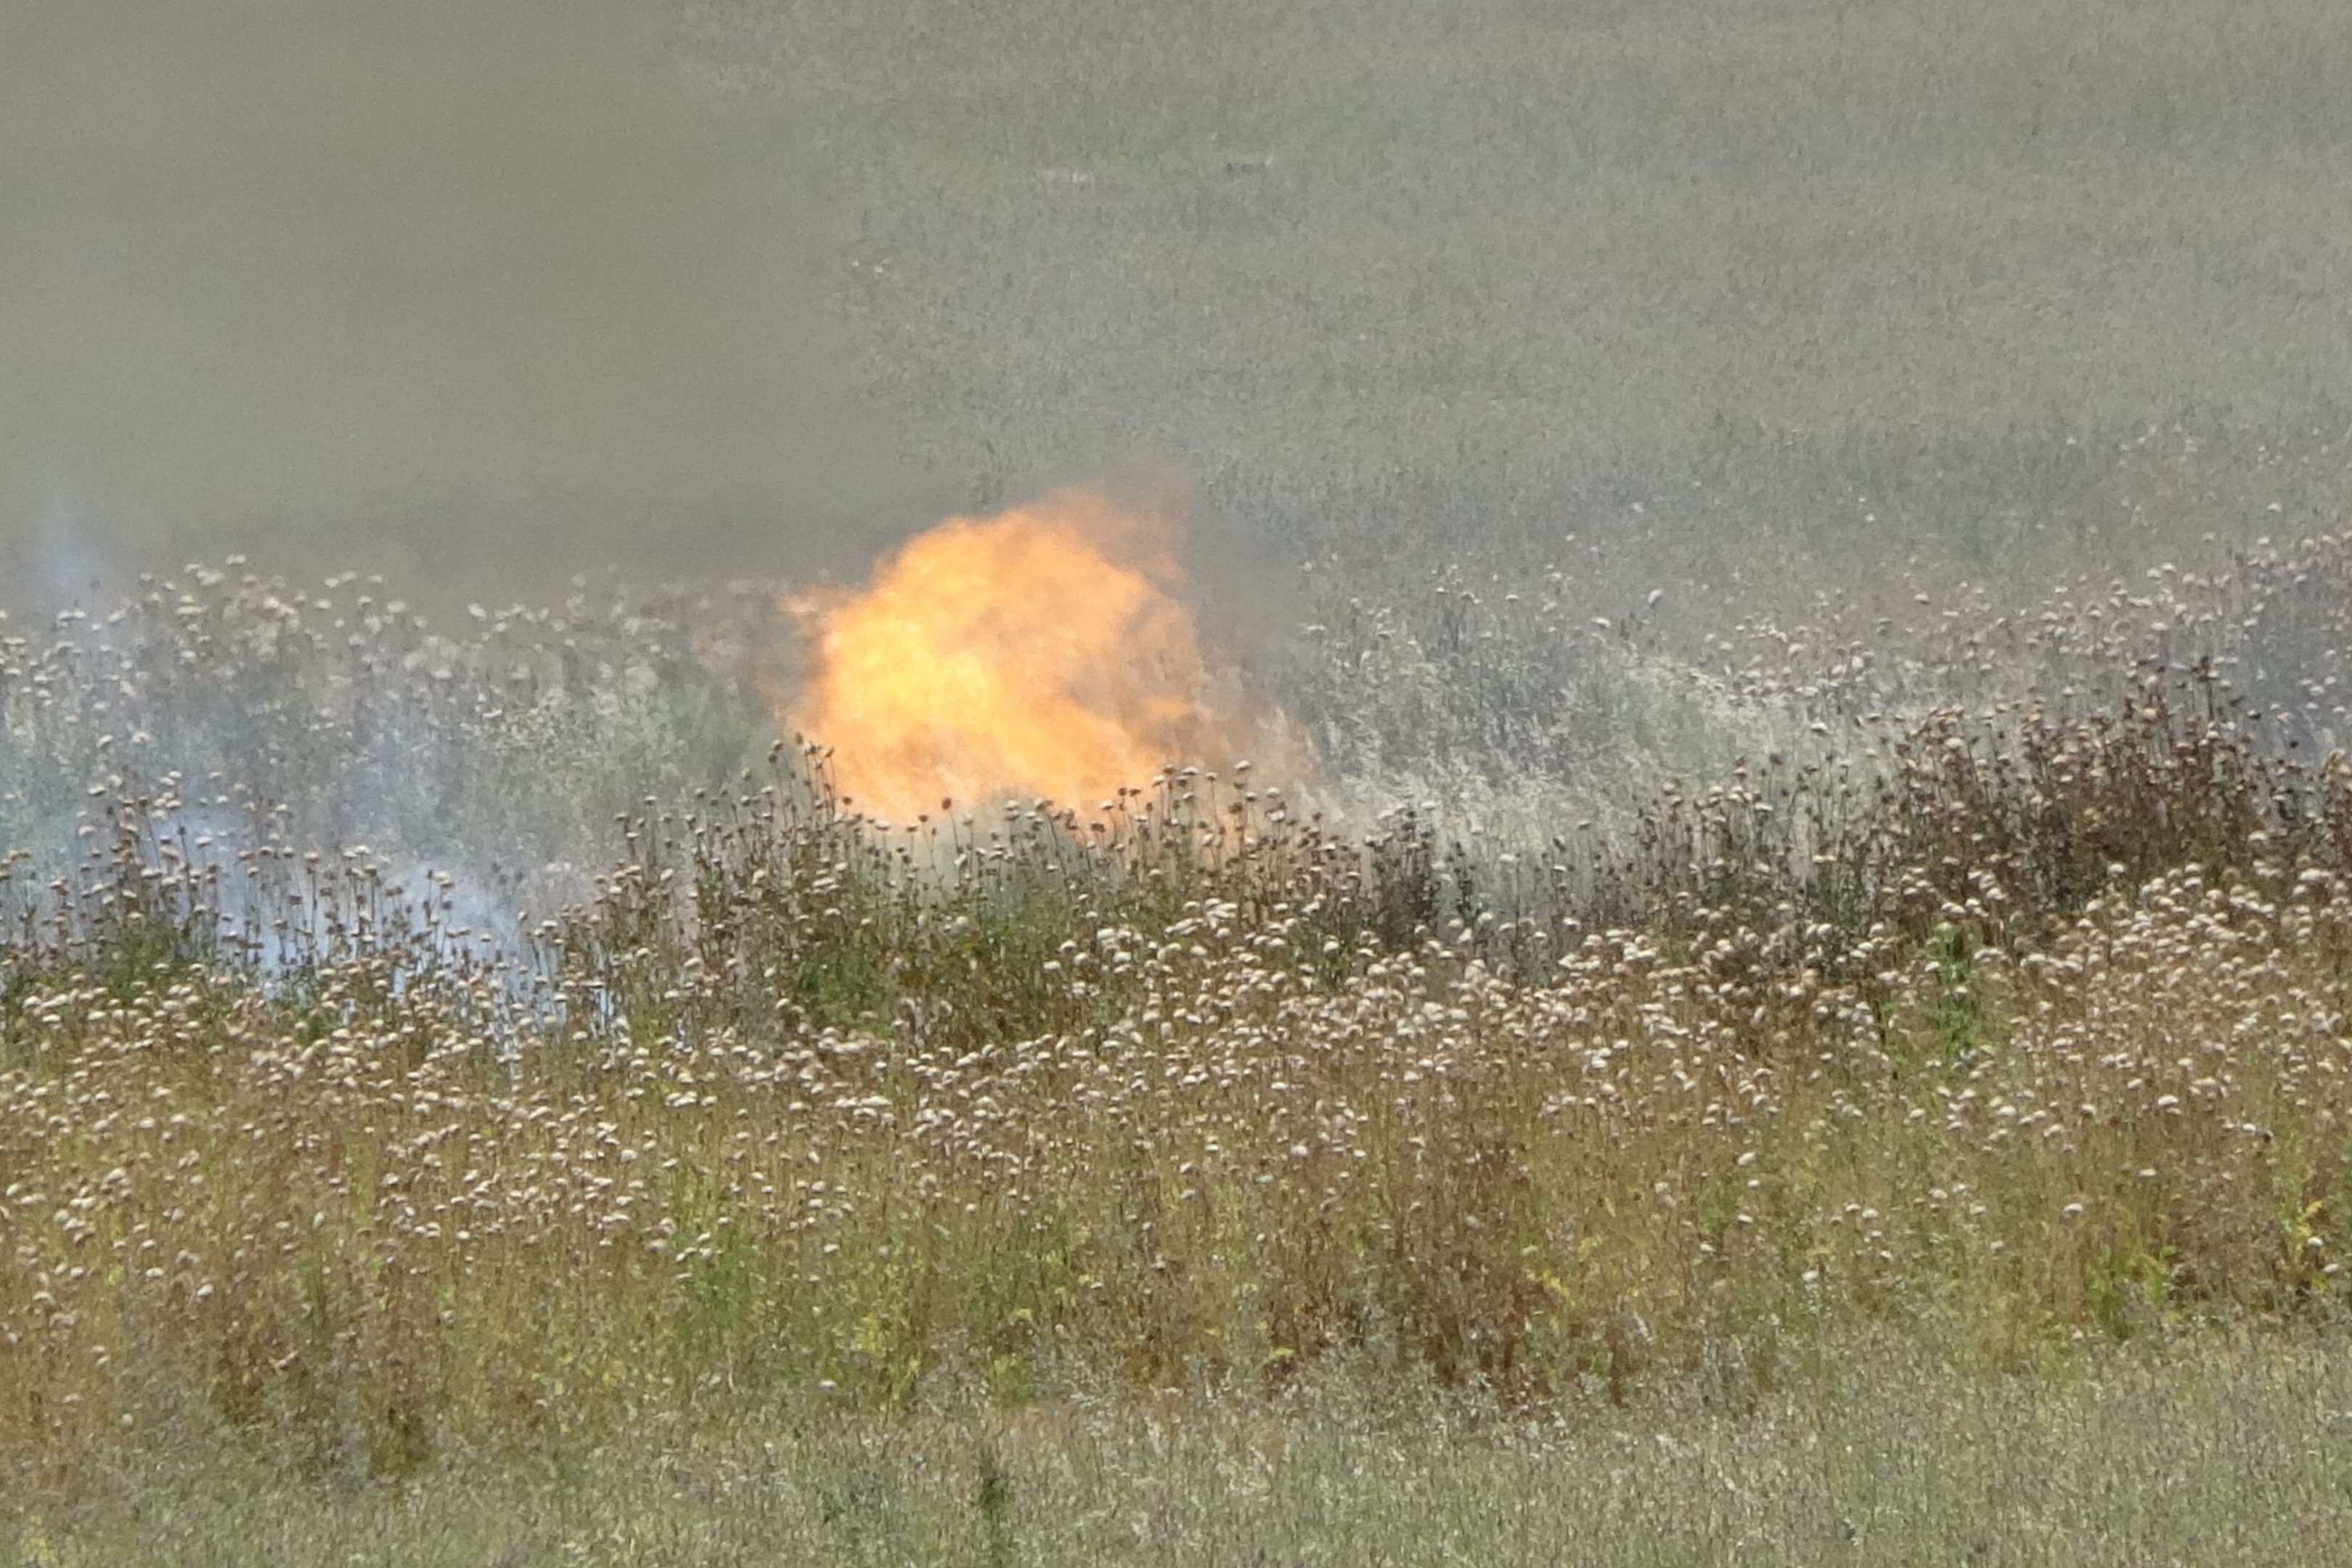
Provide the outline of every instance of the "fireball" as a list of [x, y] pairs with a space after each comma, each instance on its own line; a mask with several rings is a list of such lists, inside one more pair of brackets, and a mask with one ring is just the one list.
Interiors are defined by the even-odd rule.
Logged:
[[879, 565], [863, 592], [782, 601], [810, 629], [809, 672], [782, 715], [789, 725], [831, 750], [835, 786], [862, 812], [900, 821], [954, 801], [1034, 795], [1082, 805], [1144, 783], [1160, 769], [1230, 748], [1237, 727], [1211, 707], [1211, 683], [1175, 556], [1176, 525], [1085, 489], [1065, 489], [989, 518], [952, 517], [907, 543]]

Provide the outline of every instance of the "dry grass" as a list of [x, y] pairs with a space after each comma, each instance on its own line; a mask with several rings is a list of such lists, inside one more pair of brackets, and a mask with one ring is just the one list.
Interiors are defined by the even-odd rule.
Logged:
[[[1863, 730], [1864, 757], [1761, 761], [1706, 793], [1670, 787], [1628, 832], [1479, 862], [1408, 816], [1360, 845], [1304, 819], [1280, 790], [1185, 769], [1092, 813], [1024, 805], [882, 831], [833, 805], [818, 755], [780, 752], [758, 781], [623, 818], [620, 864], [525, 946], [484, 940], [451, 879], [406, 875], [371, 853], [296, 854], [258, 818], [198, 834], [172, 790], [105, 802], [78, 865], [10, 874], [23, 893], [0, 969], [0, 1434], [31, 1472], [61, 1476], [188, 1401], [314, 1473], [411, 1474], [443, 1448], [597, 1442], [657, 1413], [812, 1388], [862, 1410], [902, 1410], [942, 1384], [974, 1385], [1010, 1408], [1072, 1385], [1275, 1393], [1336, 1356], [1400, 1369], [1528, 1411], [1693, 1390], [1738, 1409], [1826, 1335], [1934, 1318], [1995, 1371], [2063, 1363], [2077, 1345], [2203, 1321], [2332, 1320], [2345, 1290], [2352, 800], [2339, 763], [2305, 766], [2210, 661], [2132, 670], [2113, 706], [2011, 700]], [[2324, 637], [2336, 547], [2315, 544], [2269, 589], [2221, 601]]]

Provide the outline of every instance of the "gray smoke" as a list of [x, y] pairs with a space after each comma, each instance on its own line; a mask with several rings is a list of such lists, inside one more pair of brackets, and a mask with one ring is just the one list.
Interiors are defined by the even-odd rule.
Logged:
[[658, 6], [599, 0], [407, 0], [390, 5], [322, 0], [0, 0], [0, 597], [87, 597], [89, 576], [247, 550], [286, 567], [380, 567], [478, 595], [557, 595], [573, 574], [609, 565], [635, 576], [856, 569], [905, 518], [888, 442], [856, 403], [812, 274], [816, 226], [801, 140], [768, 95], [728, 95], [681, 73]]

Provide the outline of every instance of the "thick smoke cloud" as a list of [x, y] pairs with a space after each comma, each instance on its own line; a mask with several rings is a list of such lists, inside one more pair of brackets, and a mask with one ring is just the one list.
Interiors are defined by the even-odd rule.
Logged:
[[698, 88], [676, 69], [656, 8], [592, 0], [367, 5], [331, 0], [0, 0], [0, 598], [85, 594], [89, 577], [247, 549], [275, 566], [380, 566], [474, 594], [539, 594], [606, 564], [640, 577], [856, 569], [902, 519], [887, 442], [855, 402], [812, 272], [817, 235], [799, 141], [773, 107]]

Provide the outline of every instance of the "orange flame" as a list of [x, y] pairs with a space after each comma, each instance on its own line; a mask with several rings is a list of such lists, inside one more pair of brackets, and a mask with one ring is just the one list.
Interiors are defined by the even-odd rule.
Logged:
[[779, 600], [811, 630], [810, 673], [782, 715], [787, 724], [832, 749], [835, 785], [864, 812], [902, 821], [942, 804], [1024, 795], [1083, 806], [1229, 743], [1234, 728], [1210, 709], [1209, 680], [1174, 553], [1176, 526], [1087, 490], [1065, 489], [990, 518], [952, 517], [898, 549], [856, 595]]

